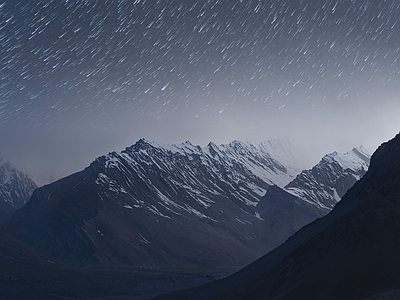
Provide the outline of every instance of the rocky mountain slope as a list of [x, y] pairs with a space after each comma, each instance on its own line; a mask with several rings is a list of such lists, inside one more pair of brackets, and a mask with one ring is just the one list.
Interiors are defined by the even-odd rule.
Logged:
[[[400, 261], [399, 257], [400, 245], [400, 134], [389, 142], [382, 144], [372, 156], [369, 169], [362, 179], [355, 184], [328, 215], [313, 222], [300, 230], [282, 245], [239, 272], [225, 279], [194, 289], [167, 295], [168, 299], [371, 299], [397, 299], [400, 288]], [[156, 299], [166, 299], [163, 295]]]
[[[282, 165], [274, 157], [290, 157], [289, 148], [277, 140], [256, 145], [235, 141], [226, 145], [210, 144], [203, 149], [188, 142], [178, 145], [162, 145], [142, 139], [132, 146], [119, 153], [113, 152], [98, 158], [87, 169], [36, 190], [27, 205], [13, 215], [9, 227], [19, 237], [54, 260], [71, 265], [82, 266], [95, 264], [128, 266], [144, 268], [157, 268], [176, 267], [237, 268], [243, 266], [276, 247], [301, 227], [328, 212], [328, 208], [315, 205], [309, 200], [300, 199], [279, 190], [293, 180], [299, 170]], [[336, 175], [341, 172], [332, 167], [321, 171], [322, 175], [329, 178], [334, 175], [324, 173], [335, 169]]]
[[37, 187], [34, 181], [20, 171], [9, 162], [0, 160], [0, 224], [5, 224], [9, 219], [12, 213], [27, 203], [32, 193]]
[[355, 148], [351, 151], [346, 153], [341, 153], [335, 152], [325, 155], [320, 162], [311, 169], [302, 171], [295, 179], [285, 186], [286, 191], [310, 203], [318, 206], [322, 208], [332, 209], [340, 200], [351, 186], [363, 176], [368, 169], [371, 155], [364, 147]]
[[284, 242], [298, 230], [303, 227], [303, 226], [328, 213], [330, 209], [315, 206], [315, 205], [293, 195], [278, 186], [271, 186], [260, 200], [256, 207], [256, 209], [260, 216], [264, 221], [264, 237], [265, 241], [268, 241], [272, 249], [278, 246]]
[[298, 171], [287, 168], [273, 158], [268, 152], [268, 144], [255, 145], [237, 142], [219, 146], [211, 143], [203, 149], [188, 142], [178, 145], [161, 145], [141, 139], [134, 145], [119, 153], [115, 152], [98, 158], [83, 171], [36, 190], [26, 206], [13, 215], [9, 228], [29, 244], [49, 255], [52, 259], [73, 265], [112, 264], [146, 268], [180, 267], [236, 268], [244, 265], [270, 250], [277, 243], [264, 237], [265, 221], [256, 209], [257, 203], [271, 185], [276, 184], [283, 186], [292, 179]]

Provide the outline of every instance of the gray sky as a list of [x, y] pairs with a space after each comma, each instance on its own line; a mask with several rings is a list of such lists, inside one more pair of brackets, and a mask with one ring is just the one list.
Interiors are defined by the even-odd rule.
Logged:
[[41, 184], [81, 170], [97, 157], [112, 151], [121, 151], [143, 137], [161, 143], [178, 143], [188, 140], [204, 147], [210, 140], [218, 144], [237, 140], [258, 142], [274, 138], [287, 138], [304, 152], [304, 166], [309, 167], [327, 153], [335, 150], [343, 152], [360, 145], [373, 149], [400, 131], [400, 90], [400, 5], [399, 1], [343, 0], [277, 0], [273, 1], [239, 0], [188, 1], [124, 0], [85, 1], [3, 0], [0, 4], [1, 77], [0, 82], [0, 152]]

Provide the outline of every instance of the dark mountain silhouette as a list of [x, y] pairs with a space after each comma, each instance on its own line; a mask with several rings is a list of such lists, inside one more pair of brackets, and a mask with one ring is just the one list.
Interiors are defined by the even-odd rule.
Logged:
[[311, 223], [300, 230], [282, 245], [232, 276], [198, 288], [158, 297], [155, 299], [368, 299], [397, 299], [400, 281], [400, 134], [393, 139], [381, 145], [373, 155], [369, 169], [365, 176], [352, 187], [328, 215]]

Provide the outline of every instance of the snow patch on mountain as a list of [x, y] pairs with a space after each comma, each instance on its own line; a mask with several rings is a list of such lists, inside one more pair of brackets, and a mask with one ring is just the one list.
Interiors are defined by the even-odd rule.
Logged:
[[5, 222], [11, 215], [15, 211], [25, 205], [28, 201], [30, 197], [33, 192], [37, 187], [33, 180], [19, 170], [8, 161], [0, 160], [0, 223]]
[[[189, 215], [210, 220], [215, 220], [207, 211], [213, 206], [218, 197], [228, 197], [233, 201], [238, 201], [244, 205], [242, 209], [250, 209], [249, 214], [258, 217], [252, 211], [271, 185], [275, 185], [305, 201], [322, 209], [331, 209], [355, 181], [359, 180], [368, 168], [370, 153], [362, 146], [346, 153], [333, 152], [324, 156], [318, 164], [309, 170], [301, 171], [294, 167], [296, 159], [295, 150], [289, 141], [276, 139], [260, 143], [233, 141], [228, 144], [218, 145], [212, 142], [203, 148], [188, 141], [180, 144], [164, 145], [142, 139], [122, 152], [112, 152], [98, 160], [104, 168], [98, 175], [96, 183], [106, 188], [117, 197], [122, 193], [129, 194], [128, 205], [133, 208], [146, 209], [160, 216], [173, 218], [173, 215]], [[130, 192], [136, 191], [139, 185], [144, 200]]]
[[[165, 145], [141, 139], [132, 146], [121, 152], [112, 152], [98, 159], [103, 169], [98, 174], [96, 184], [105, 188], [117, 198], [122, 192], [128, 194], [137, 201], [138, 197], [130, 193], [140, 187], [142, 193], [146, 196], [147, 200], [143, 199], [143, 205], [136, 202], [126, 204], [133, 208], [146, 208], [155, 214], [162, 216], [172, 216], [171, 214], [188, 214], [211, 220], [215, 220], [205, 211], [213, 205], [218, 197], [230, 197], [242, 203], [246, 206], [254, 208], [269, 186], [276, 185], [283, 187], [295, 178], [301, 171], [279, 162], [276, 158], [283, 158], [288, 162], [292, 154], [291, 146], [288, 141], [282, 142], [276, 140], [255, 144], [238, 141], [234, 141], [228, 144], [217, 145], [211, 142], [205, 147], [194, 145], [188, 141], [180, 144]], [[151, 206], [148, 201], [155, 197], [159, 198], [159, 202], [152, 202]]]
[[351, 151], [343, 154], [337, 153], [331, 157], [334, 160], [344, 169], [358, 170], [363, 169], [367, 170], [369, 166], [369, 159], [371, 155], [364, 147], [360, 146], [361, 147], [355, 148]]

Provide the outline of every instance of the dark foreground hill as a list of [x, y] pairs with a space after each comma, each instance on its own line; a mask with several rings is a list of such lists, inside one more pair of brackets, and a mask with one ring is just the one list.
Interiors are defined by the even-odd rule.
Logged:
[[400, 280], [400, 134], [393, 139], [381, 145], [371, 158], [370, 168], [364, 177], [354, 185], [328, 215], [304, 227], [282, 245], [242, 270], [227, 278], [198, 288], [158, 297], [157, 299], [365, 299], [371, 297], [375, 299], [397, 299]]

